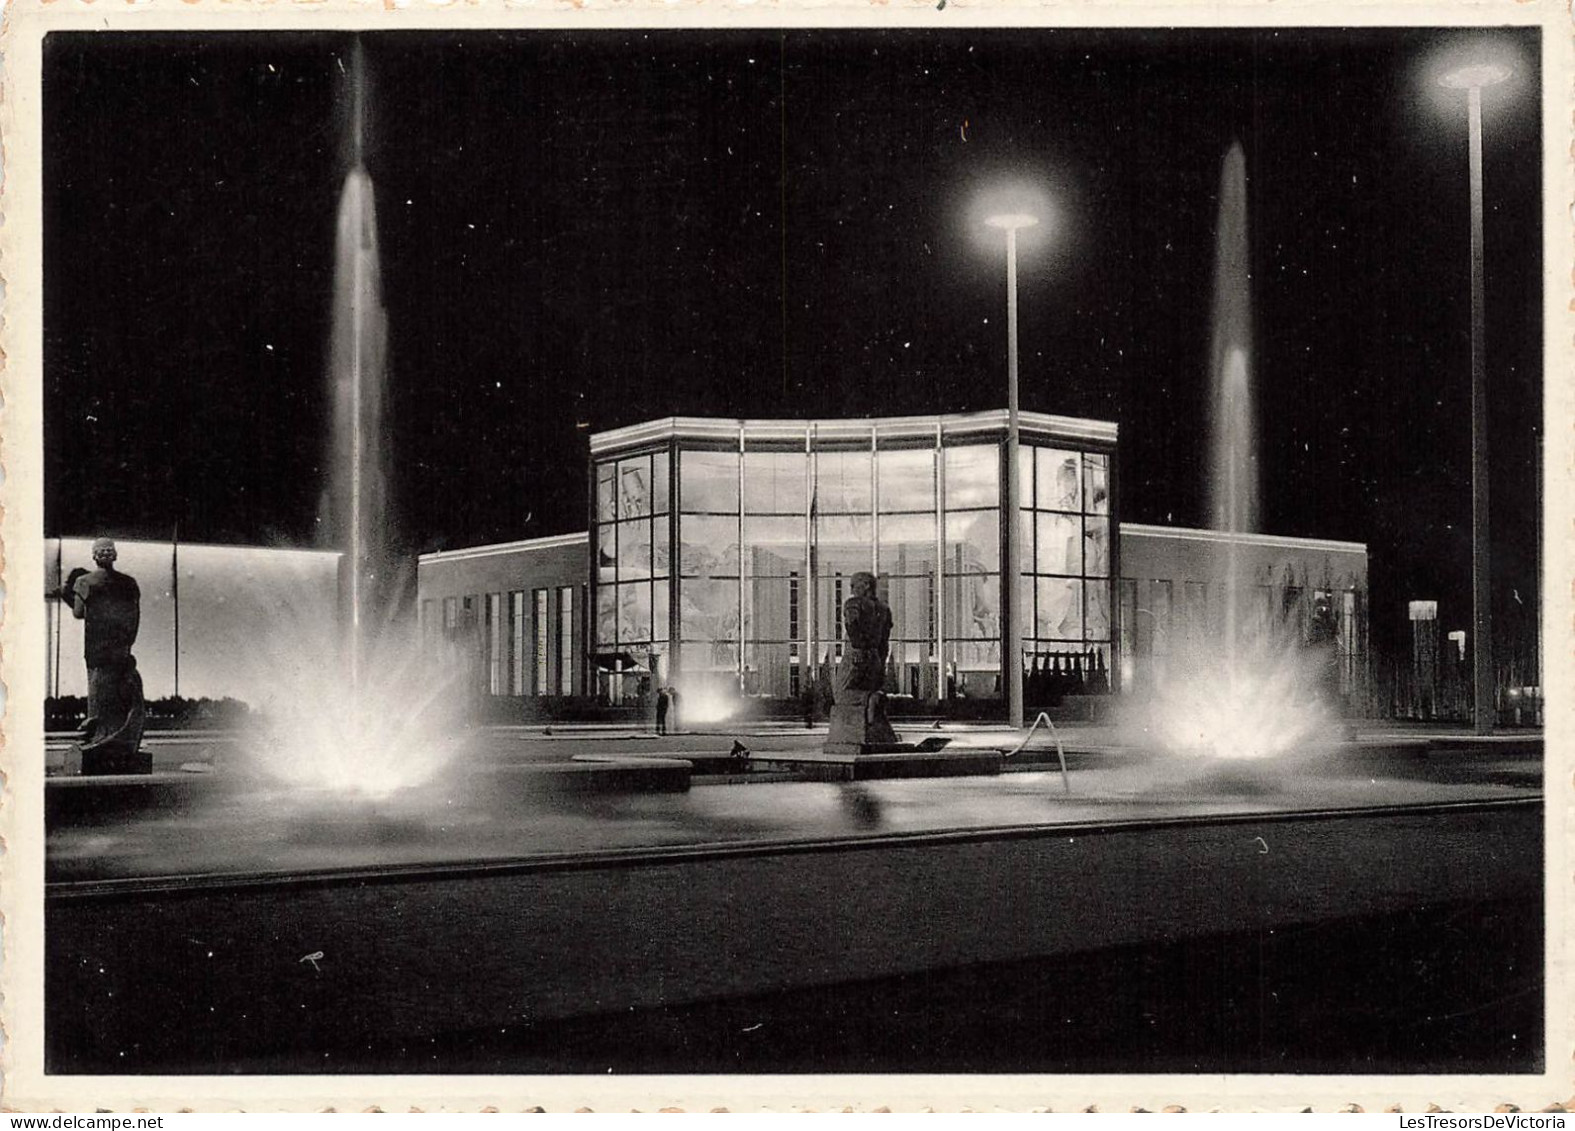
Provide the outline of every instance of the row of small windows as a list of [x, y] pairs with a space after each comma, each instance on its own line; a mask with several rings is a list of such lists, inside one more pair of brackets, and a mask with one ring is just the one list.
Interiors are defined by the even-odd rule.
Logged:
[[427, 632], [454, 647], [463, 660], [475, 662], [477, 688], [493, 696], [568, 696], [575, 693], [576, 586], [444, 597], [440, 602], [430, 599], [422, 601], [421, 616]]

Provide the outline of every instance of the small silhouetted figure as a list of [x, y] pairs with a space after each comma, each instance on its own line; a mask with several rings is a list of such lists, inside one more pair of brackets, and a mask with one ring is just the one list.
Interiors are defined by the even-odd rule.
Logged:
[[670, 692], [665, 686], [658, 690], [656, 698], [656, 733], [664, 736], [667, 732], [667, 722], [670, 704]]
[[149, 772], [151, 763], [144, 768], [139, 753], [145, 718], [142, 683], [131, 651], [140, 625], [140, 588], [134, 579], [116, 569], [117, 551], [112, 539], [102, 538], [93, 542], [92, 553], [97, 570], [73, 570], [62, 590], [62, 598], [70, 601], [74, 617], [84, 621], [84, 653], [88, 679], [88, 715], [83, 728], [84, 740], [81, 749], [84, 773]]
[[676, 733], [681, 726], [680, 717], [681, 697], [676, 687], [669, 687], [668, 692], [669, 706], [668, 710], [670, 731], [664, 731], [664, 733]]

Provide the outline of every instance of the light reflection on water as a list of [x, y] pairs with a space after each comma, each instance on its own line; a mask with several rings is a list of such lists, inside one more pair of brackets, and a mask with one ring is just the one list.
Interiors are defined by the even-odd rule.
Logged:
[[373, 804], [349, 805], [329, 793], [315, 805], [302, 790], [222, 789], [184, 813], [56, 832], [48, 841], [50, 881], [138, 876], [287, 872], [535, 858], [705, 844], [763, 844], [974, 829], [1096, 824], [1278, 812], [1298, 809], [1455, 800], [1502, 792], [1508, 787], [1371, 777], [1367, 774], [1274, 776], [1272, 789], [1253, 789], [1253, 778], [1164, 775], [1161, 761], [1073, 772], [1074, 794], [1064, 795], [1056, 773], [1026, 772], [993, 777], [884, 781], [849, 784], [790, 782], [698, 786], [685, 793], [566, 796], [532, 791], [528, 775], [474, 774], [454, 790], [436, 785], [396, 792]]

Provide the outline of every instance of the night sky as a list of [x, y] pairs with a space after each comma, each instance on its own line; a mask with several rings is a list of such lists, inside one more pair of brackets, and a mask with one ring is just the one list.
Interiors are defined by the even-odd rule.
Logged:
[[[1469, 620], [1469, 285], [1466, 109], [1443, 110], [1421, 70], [1444, 35], [1426, 30], [1091, 31], [1010, 30], [376, 33], [362, 37], [371, 87], [366, 162], [375, 183], [391, 341], [390, 431], [401, 542], [418, 551], [584, 530], [586, 435], [668, 414], [802, 418], [967, 411], [1005, 406], [1004, 253], [983, 243], [969, 213], [980, 192], [1007, 177], [1035, 180], [1055, 202], [1049, 238], [1020, 259], [1023, 408], [1119, 421], [1124, 518], [1195, 526], [1204, 522], [1210, 292], [1220, 163], [1233, 138], [1247, 153], [1265, 531], [1368, 542], [1377, 643], [1399, 638], [1407, 598], [1439, 598], [1448, 629]], [[333, 34], [53, 34], [44, 46], [46, 533], [169, 537], [195, 541], [313, 545], [330, 415], [325, 370], [335, 210], [347, 166], [349, 36]], [[1505, 622], [1533, 599], [1542, 382], [1540, 164], [1536, 30], [1495, 31], [1522, 56], [1516, 82], [1486, 98], [1486, 237], [1496, 603]]]

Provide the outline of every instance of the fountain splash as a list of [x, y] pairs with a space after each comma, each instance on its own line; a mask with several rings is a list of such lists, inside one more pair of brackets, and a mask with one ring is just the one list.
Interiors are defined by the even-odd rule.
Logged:
[[348, 151], [350, 162], [339, 203], [327, 375], [333, 397], [328, 486], [320, 519], [321, 541], [341, 551], [336, 618], [323, 618], [316, 608], [274, 610], [259, 621], [268, 627], [252, 648], [261, 661], [256, 679], [264, 702], [263, 721], [247, 744], [254, 770], [288, 784], [377, 797], [429, 780], [458, 753], [456, 736], [465, 732], [458, 714], [470, 665], [418, 638], [419, 630], [398, 618], [402, 584], [389, 488], [384, 396], [388, 369], [388, 317], [383, 304], [374, 186], [364, 161], [366, 66], [357, 40], [349, 73], [352, 104]]
[[[1216, 577], [1222, 604], [1222, 625], [1213, 637], [1172, 650], [1170, 671], [1160, 673], [1150, 697], [1138, 708], [1136, 721], [1149, 741], [1171, 753], [1237, 761], [1261, 761], [1314, 750], [1334, 740], [1336, 714], [1321, 695], [1318, 666], [1290, 622], [1263, 615], [1245, 624], [1242, 597], [1249, 592], [1239, 537], [1226, 538]], [[1231, 536], [1257, 531], [1260, 476], [1253, 405], [1251, 280], [1245, 156], [1240, 143], [1233, 143], [1223, 161], [1217, 230], [1211, 351], [1212, 421], [1210, 504], [1212, 528]]]

